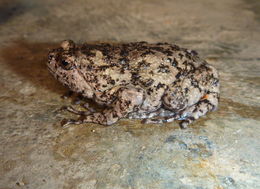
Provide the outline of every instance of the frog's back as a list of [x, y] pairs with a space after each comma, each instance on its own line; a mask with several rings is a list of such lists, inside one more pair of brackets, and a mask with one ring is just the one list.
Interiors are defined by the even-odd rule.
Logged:
[[201, 62], [195, 51], [189, 51], [180, 47], [166, 43], [149, 44], [145, 42], [139, 42], [137, 43], [115, 44], [110, 44], [104, 43], [91, 45], [89, 44], [85, 44], [80, 47], [80, 52], [86, 55], [90, 62], [89, 69], [89, 73], [91, 72], [97, 81], [95, 82], [95, 86], [98, 90], [103, 91], [118, 85], [137, 85], [143, 88], [149, 88], [151, 85], [156, 86], [166, 86], [193, 70], [202, 63]]

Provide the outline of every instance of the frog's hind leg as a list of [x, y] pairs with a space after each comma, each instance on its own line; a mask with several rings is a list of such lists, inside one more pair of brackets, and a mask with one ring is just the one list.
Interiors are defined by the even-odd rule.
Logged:
[[182, 120], [180, 125], [183, 129], [189, 124], [200, 117], [204, 115], [209, 111], [213, 111], [217, 108], [219, 99], [219, 85], [218, 74], [215, 68], [207, 64], [203, 64], [189, 75], [182, 80], [178, 80], [171, 85], [165, 93], [162, 99], [163, 105], [167, 109], [177, 113], [172, 116], [166, 117], [158, 120], [154, 119], [145, 121], [148, 122], [158, 122], [156, 123], [170, 122], [174, 120]]
[[135, 107], [139, 106], [143, 103], [144, 95], [143, 91], [140, 89], [123, 87], [118, 90], [116, 95], [117, 97], [112, 103], [111, 105], [101, 112], [95, 112], [88, 115], [84, 115], [82, 116], [77, 120], [67, 120], [63, 121], [62, 125], [64, 126], [70, 124], [75, 124], [92, 123], [96, 123], [104, 125], [110, 125], [116, 122], [121, 118], [123, 118], [127, 116], [130, 112], [133, 112]]
[[175, 120], [182, 120], [180, 124], [181, 129], [182, 128], [186, 128], [188, 124], [192, 123], [193, 121], [206, 114], [207, 112], [216, 110], [218, 105], [219, 98], [219, 94], [216, 92], [208, 92], [208, 94], [204, 95], [199, 101], [191, 106], [188, 107], [183, 110], [172, 116], [168, 116], [160, 118], [145, 119], [144, 122], [145, 123], [164, 123], [171, 122]]

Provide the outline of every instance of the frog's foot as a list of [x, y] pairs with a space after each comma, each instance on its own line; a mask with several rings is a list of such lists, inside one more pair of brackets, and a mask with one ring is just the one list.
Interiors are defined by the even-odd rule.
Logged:
[[127, 117], [127, 118], [132, 119], [140, 119], [151, 118], [157, 116], [161, 110], [157, 110], [153, 112], [139, 112], [141, 111], [137, 112], [131, 112]]
[[173, 113], [173, 115], [165, 117], [164, 116], [162, 117], [154, 118], [144, 119], [143, 118], [142, 123], [147, 124], [158, 124], [172, 122], [175, 120], [178, 120], [179, 118], [180, 117], [174, 114], [176, 113]]
[[64, 107], [60, 108], [60, 111], [64, 111], [65, 110], [71, 113], [75, 113], [74, 114], [83, 116], [88, 115], [92, 113], [92, 111], [88, 110], [90, 111], [81, 111], [77, 110], [71, 106], [62, 106]]
[[147, 124], [157, 124], [171, 122], [175, 120], [175, 118], [171, 117], [165, 117], [163, 118], [152, 118], [144, 119], [143, 118], [142, 123]]
[[188, 107], [182, 111], [181, 112], [180, 120], [182, 120], [180, 124], [181, 128], [185, 128], [191, 123], [202, 116], [203, 116], [208, 112], [214, 111], [217, 109], [219, 98], [219, 94], [214, 92], [210, 93], [209, 93], [202, 97], [200, 101], [197, 103], [189, 107]]
[[139, 111], [130, 113], [128, 116], [128, 118], [133, 119], [147, 119], [157, 117], [157, 116], [162, 117], [166, 117], [173, 116], [175, 113], [171, 111], [161, 108], [158, 109], [158, 110], [151, 112], [145, 112]]

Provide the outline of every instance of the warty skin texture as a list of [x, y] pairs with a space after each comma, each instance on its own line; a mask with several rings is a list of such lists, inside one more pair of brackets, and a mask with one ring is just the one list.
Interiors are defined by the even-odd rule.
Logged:
[[64, 124], [69, 124], [96, 123], [104, 125], [110, 125], [122, 118], [133, 118], [144, 119], [143, 123], [159, 123], [170, 122], [174, 120], [182, 120], [181, 127], [185, 127], [190, 123], [209, 112], [217, 109], [219, 98], [219, 82], [217, 70], [205, 61], [198, 57], [197, 52], [178, 47], [178, 46], [165, 43], [150, 44], [145, 42], [141, 42], [121, 44], [111, 44], [105, 43], [76, 45], [72, 40], [66, 40], [61, 43], [61, 47], [53, 50], [49, 53], [48, 62], [48, 68], [53, 75], [57, 79], [71, 90], [93, 100], [100, 105], [105, 105], [106, 109], [101, 112], [89, 112], [84, 114], [84, 116], [77, 120], [69, 120]]

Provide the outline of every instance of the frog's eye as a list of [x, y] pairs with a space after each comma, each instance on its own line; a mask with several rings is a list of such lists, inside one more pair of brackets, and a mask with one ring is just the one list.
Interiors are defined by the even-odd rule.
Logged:
[[61, 63], [61, 67], [66, 70], [71, 70], [72, 68], [72, 64], [69, 62], [65, 60], [62, 60]]

